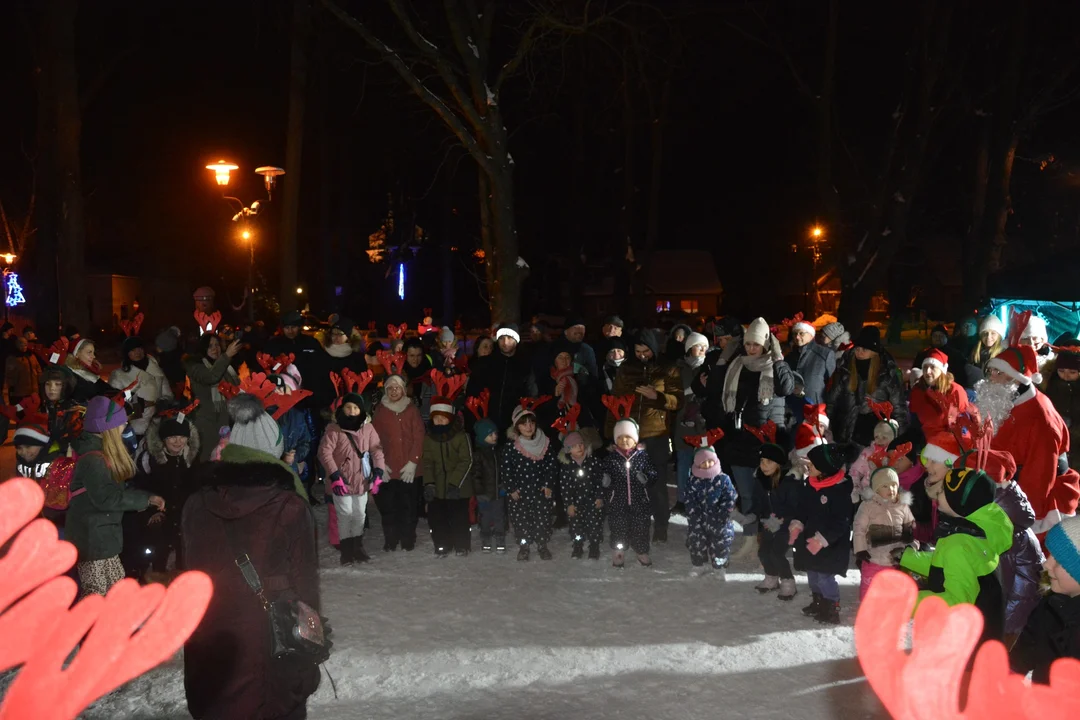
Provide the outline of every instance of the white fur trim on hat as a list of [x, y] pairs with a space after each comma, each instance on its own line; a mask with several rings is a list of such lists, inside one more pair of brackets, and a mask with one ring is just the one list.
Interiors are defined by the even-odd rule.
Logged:
[[743, 343], [755, 343], [763, 346], [767, 343], [770, 333], [769, 325], [763, 318], [759, 317], [751, 322], [744, 333]]
[[950, 465], [959, 460], [959, 455], [954, 454], [937, 445], [927, 444], [922, 451], [923, 458], [927, 460], [939, 462]]
[[1024, 329], [1021, 334], [1021, 339], [1036, 337], [1044, 339], [1048, 338], [1046, 321], [1037, 315], [1031, 315]]
[[431, 404], [429, 413], [444, 413], [451, 416], [455, 415], [455, 410], [452, 405], [440, 403], [438, 404]]
[[42, 432], [34, 427], [25, 426], [17, 429], [14, 434], [12, 444], [16, 446], [21, 444], [19, 439], [24, 439], [33, 440], [47, 446], [50, 442], [50, 436], [46, 433]]
[[687, 337], [684, 343], [684, 348], [685, 352], [689, 352], [691, 348], [697, 345], [701, 345], [707, 348], [709, 347], [709, 340], [703, 335], [696, 332], [691, 332]]
[[939, 358], [945, 354], [940, 351], [935, 351], [928, 354], [923, 360], [921, 364], [922, 368], [926, 368], [928, 366], [940, 368], [943, 372], [947, 372], [949, 366], [946, 360], [945, 363]]
[[615, 439], [624, 436], [629, 436], [633, 438], [636, 443], [639, 439], [639, 429], [637, 423], [630, 419], [624, 419], [616, 422], [613, 435]]
[[1000, 336], [1004, 337], [1005, 333], [1005, 328], [1003, 323], [995, 314], [989, 314], [980, 321], [978, 329], [980, 335], [985, 331], [990, 330], [994, 331]]
[[988, 362], [986, 367], [998, 370], [1007, 375], [1017, 382], [1023, 385], [1040, 384], [1043, 379], [1042, 374], [1036, 370], [1029, 376], [1025, 375], [1014, 368], [1005, 360], [999, 355]]
[[520, 334], [510, 328], [499, 328], [496, 333], [495, 338], [496, 344], [503, 336], [509, 336], [517, 342], [520, 343]]
[[791, 329], [791, 333], [802, 332], [808, 332], [812, 337], [816, 334], [816, 330], [813, 325], [805, 321], [801, 321], [794, 324]]

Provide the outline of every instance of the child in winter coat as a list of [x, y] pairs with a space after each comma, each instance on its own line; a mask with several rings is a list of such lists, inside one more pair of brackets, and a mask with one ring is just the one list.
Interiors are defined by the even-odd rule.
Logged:
[[779, 588], [778, 600], [790, 601], [797, 593], [795, 579], [787, 557], [789, 524], [795, 516], [803, 480], [787, 469], [788, 457], [783, 448], [773, 443], [764, 443], [759, 450], [759, 465], [755, 476], [763, 492], [758, 495], [758, 503], [752, 511], [762, 520], [758, 556], [765, 572], [765, 579], [754, 588], [760, 593], [766, 593]]
[[1050, 684], [1050, 666], [1061, 657], [1080, 659], [1080, 581], [1080, 517], [1066, 517], [1049, 530], [1045, 539], [1049, 554], [1045, 567], [1050, 579], [1051, 591], [1030, 614], [1021, 634], [1010, 652], [1009, 660], [1012, 671], [1023, 675], [1031, 671], [1033, 683]]
[[862, 450], [857, 459], [851, 465], [849, 472], [853, 485], [851, 498], [853, 503], [859, 503], [866, 497], [871, 495], [870, 486], [870, 477], [875, 469], [869, 461], [870, 456], [877, 452], [885, 452], [897, 437], [897, 426], [894, 420], [882, 420], [875, 426], [873, 434], [873, 443]]
[[625, 550], [628, 544], [637, 555], [637, 559], [642, 566], [651, 567], [649, 535], [650, 518], [652, 511], [647, 489], [653, 483], [657, 481], [658, 474], [643, 445], [639, 444], [639, 433], [637, 424], [631, 419], [623, 419], [616, 422], [613, 433], [615, 437], [615, 447], [603, 461], [603, 485], [605, 489], [611, 535], [615, 545], [612, 565], [617, 568], [624, 568]]
[[582, 432], [572, 431], [564, 438], [563, 447], [558, 456], [560, 462], [559, 475], [562, 499], [568, 520], [570, 534], [573, 541], [572, 559], [580, 559], [584, 553], [584, 542], [589, 542], [589, 559], [598, 560], [600, 556], [600, 544], [603, 538], [604, 506], [603, 472], [602, 463], [593, 453], [593, 444], [587, 443]]
[[378, 433], [367, 421], [363, 398], [353, 392], [342, 396], [342, 403], [335, 413], [335, 422], [328, 424], [318, 449], [318, 458], [326, 474], [327, 496], [332, 496], [338, 524], [340, 563], [346, 565], [371, 560], [362, 545], [369, 492], [379, 485], [387, 472]]
[[726, 580], [726, 568], [734, 535], [734, 527], [730, 517], [738, 497], [731, 479], [722, 470], [715, 450], [707, 445], [696, 450], [685, 492], [688, 527], [687, 541], [694, 575], [700, 574], [711, 557], [711, 565], [717, 580]]
[[892, 566], [891, 551], [914, 541], [914, 518], [910, 509], [911, 497], [910, 493], [900, 491], [899, 477], [893, 468], [886, 466], [878, 469], [871, 475], [870, 486], [872, 493], [865, 493], [854, 519], [853, 536], [856, 564], [861, 573], [860, 600], [864, 598], [875, 575], [882, 570]]
[[911, 548], [893, 550], [892, 555], [901, 568], [928, 578], [928, 588], [919, 593], [918, 602], [930, 596], [942, 597], [950, 606], [962, 603], [974, 604], [984, 616], [984, 626], [981, 641], [1003, 638], [1005, 609], [1004, 591], [996, 572], [1000, 555], [1009, 549], [1012, 543], [1013, 526], [1005, 512], [994, 502], [996, 487], [984, 471], [960, 467], [948, 469], [943, 482], [930, 485], [931, 496], [937, 501], [939, 513], [949, 516], [953, 520], [951, 533], [941, 538], [932, 552], [918, 551]]
[[[307, 488], [311, 485], [308, 481], [309, 469], [305, 460], [310, 453], [313, 436], [308, 420], [308, 411], [294, 405], [277, 420], [283, 438], [284, 452], [281, 459], [290, 466]], [[270, 380], [276, 384], [278, 394], [288, 395], [299, 390], [302, 382], [301, 376], [295, 365], [291, 364], [282, 370], [280, 374], [270, 376]]]
[[844, 457], [839, 445], [827, 444], [813, 447], [807, 455], [809, 470], [808, 482], [801, 490], [794, 518], [789, 525], [789, 544], [795, 545], [794, 560], [796, 570], [806, 570], [813, 598], [811, 604], [803, 608], [803, 613], [827, 624], [839, 624], [839, 588], [835, 576], [846, 574], [849, 558], [852, 505], [851, 500], [851, 482], [845, 475]]
[[519, 544], [518, 561], [529, 561], [531, 543], [536, 543], [541, 560], [552, 560], [552, 554], [546, 545], [551, 535], [553, 516], [553, 492], [558, 479], [557, 462], [548, 437], [538, 429], [535, 413], [520, 405], [513, 410], [512, 422], [506, 437], [513, 442], [504, 447], [500, 459], [500, 475], [504, 480], [509, 499], [509, 513]]
[[424, 485], [424, 499], [428, 506], [428, 516], [436, 557], [446, 558], [453, 550], [457, 556], [467, 556], [471, 550], [469, 505], [473, 492], [471, 469], [473, 462], [471, 444], [462, 424], [458, 419], [451, 401], [444, 396], [434, 396], [430, 406], [431, 426], [424, 440], [422, 457]]
[[473, 427], [475, 438], [475, 449], [472, 470], [472, 485], [477, 498], [482, 549], [484, 553], [490, 553], [493, 548], [500, 553], [506, 552], [506, 491], [500, 482], [497, 451], [498, 431], [494, 421], [486, 417], [477, 421]]

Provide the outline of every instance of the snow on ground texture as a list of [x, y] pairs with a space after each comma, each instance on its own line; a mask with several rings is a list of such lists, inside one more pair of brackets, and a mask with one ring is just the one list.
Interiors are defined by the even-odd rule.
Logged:
[[[653, 568], [641, 568], [630, 555], [625, 570], [612, 569], [606, 543], [601, 561], [571, 560], [567, 531], [556, 531], [553, 561], [516, 562], [515, 553], [436, 559], [421, 519], [421, 540], [414, 552], [383, 553], [378, 517], [372, 502], [372, 526], [364, 543], [374, 559], [366, 565], [340, 569], [332, 547], [321, 548], [323, 604], [334, 629], [334, 652], [326, 667], [337, 684], [337, 699], [325, 674], [319, 691], [309, 700], [309, 717], [316, 720], [427, 718], [516, 718], [527, 720], [606, 718], [664, 720], [682, 718], [884, 718], [854, 659], [852, 626], [857, 595], [857, 572], [842, 580], [843, 626], [828, 629], [802, 616], [800, 610], [810, 599], [804, 576], [798, 577], [800, 593], [790, 604], [752, 590], [759, 577], [755, 561], [736, 565], [725, 584], [710, 575], [690, 578], [684, 528], [671, 526], [671, 543], [653, 548]], [[180, 657], [109, 695], [83, 714], [85, 718], [187, 718]], [[325, 538], [325, 507], [315, 509]]]

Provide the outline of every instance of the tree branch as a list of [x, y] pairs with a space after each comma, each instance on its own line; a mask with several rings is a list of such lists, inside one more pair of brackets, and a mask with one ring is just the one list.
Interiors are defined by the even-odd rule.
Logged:
[[469, 11], [462, 12], [461, 5], [455, 0], [444, 0], [444, 8], [454, 45], [463, 62], [471, 90], [473, 106], [481, 118], [486, 115], [486, 106], [490, 103], [494, 103], [494, 98], [489, 98], [486, 86], [486, 67], [476, 40], [470, 32], [466, 32], [464, 25], [475, 28], [475, 22], [468, 17]]

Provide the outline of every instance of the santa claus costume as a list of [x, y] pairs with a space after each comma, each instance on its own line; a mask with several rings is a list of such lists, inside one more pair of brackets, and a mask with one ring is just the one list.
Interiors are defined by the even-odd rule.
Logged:
[[1050, 400], [1035, 387], [1041, 381], [1036, 354], [1031, 346], [1024, 345], [1019, 347], [1009, 347], [987, 364], [988, 371], [998, 370], [1019, 385], [1007, 417], [1001, 418], [995, 408], [984, 407], [989, 396], [984, 385], [977, 387], [980, 410], [994, 418], [996, 426], [992, 444], [993, 449], [1009, 452], [1016, 461], [1018, 483], [1029, 499], [1037, 518], [1031, 529], [1041, 537], [1064, 517], [1074, 516], [1080, 496], [1080, 475], [1068, 468], [1069, 434], [1064, 422]]

